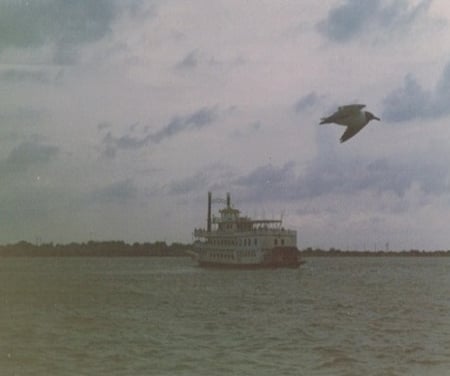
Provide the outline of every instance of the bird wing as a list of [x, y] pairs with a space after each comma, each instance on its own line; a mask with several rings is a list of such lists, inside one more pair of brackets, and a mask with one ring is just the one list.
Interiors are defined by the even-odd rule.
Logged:
[[342, 143], [349, 139], [358, 133], [364, 126], [362, 127], [348, 127], [342, 135], [340, 139], [341, 144]]
[[365, 107], [365, 105], [361, 104], [352, 104], [350, 105], [346, 105], [338, 107], [338, 110], [334, 113], [328, 117], [324, 118], [321, 119], [321, 123], [319, 124], [330, 123], [335, 123], [343, 125], [346, 125], [346, 119], [358, 113], [361, 109]]
[[338, 111], [337, 113], [341, 114], [343, 116], [347, 116], [353, 113], [359, 112], [359, 111], [365, 107], [367, 106], [363, 104], [349, 104], [351, 105], [346, 105], [338, 107]]

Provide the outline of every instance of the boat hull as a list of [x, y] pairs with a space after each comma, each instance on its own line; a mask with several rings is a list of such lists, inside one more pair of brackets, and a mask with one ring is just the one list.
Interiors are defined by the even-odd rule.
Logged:
[[300, 259], [298, 249], [294, 247], [287, 247], [281, 248], [282, 247], [268, 250], [262, 262], [249, 263], [212, 261], [199, 259], [198, 263], [200, 267], [222, 269], [244, 269], [248, 270], [257, 269], [270, 269], [285, 268], [296, 269], [303, 263]]
[[271, 264], [267, 263], [251, 264], [230, 264], [211, 262], [199, 262], [199, 266], [204, 268], [221, 269], [247, 270], [275, 269], [281, 268], [296, 269], [304, 262], [299, 262], [291, 264]]

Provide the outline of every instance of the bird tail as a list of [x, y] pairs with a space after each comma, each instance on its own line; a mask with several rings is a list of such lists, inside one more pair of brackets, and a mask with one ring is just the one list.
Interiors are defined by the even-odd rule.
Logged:
[[321, 120], [319, 124], [324, 124], [329, 122], [328, 119], [329, 118], [321, 118]]

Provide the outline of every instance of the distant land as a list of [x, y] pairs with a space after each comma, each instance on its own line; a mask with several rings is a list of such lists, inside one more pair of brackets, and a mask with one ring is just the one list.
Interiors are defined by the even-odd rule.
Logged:
[[[129, 244], [122, 241], [90, 241], [83, 243], [55, 244], [53, 243], [33, 244], [25, 241], [21, 241], [14, 244], [0, 245], [0, 257], [190, 257], [189, 253], [192, 249], [192, 244], [178, 243], [173, 243], [169, 245], [161, 241]], [[301, 257], [401, 257], [405, 256], [416, 257], [446, 257], [450, 256], [450, 250], [441, 250], [431, 251], [417, 250], [385, 251], [381, 250], [377, 251], [342, 250], [333, 248], [326, 250], [311, 247], [300, 251]]]
[[373, 251], [347, 250], [343, 250], [332, 248], [328, 250], [316, 249], [309, 248], [300, 251], [303, 257], [392, 257], [400, 257], [404, 256], [419, 257], [446, 257], [450, 256], [450, 250], [441, 250], [431, 251], [419, 250], [411, 249], [413, 250], [390, 251], [385, 251], [381, 250]]
[[0, 246], [0, 257], [165, 257], [178, 257], [187, 256], [186, 251], [192, 248], [189, 244], [173, 243], [168, 246], [165, 242], [143, 243], [138, 243], [128, 244], [122, 241], [91, 241], [84, 243], [54, 244], [52, 243], [34, 244], [23, 241], [14, 244]]

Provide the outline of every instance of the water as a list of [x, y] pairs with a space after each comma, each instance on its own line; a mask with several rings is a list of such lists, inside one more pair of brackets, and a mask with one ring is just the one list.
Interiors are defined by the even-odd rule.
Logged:
[[190, 259], [136, 258], [22, 258], [0, 259], [0, 375], [270, 375], [450, 375], [450, 258], [311, 258], [298, 270], [224, 271], [199, 269]]

